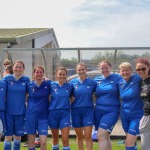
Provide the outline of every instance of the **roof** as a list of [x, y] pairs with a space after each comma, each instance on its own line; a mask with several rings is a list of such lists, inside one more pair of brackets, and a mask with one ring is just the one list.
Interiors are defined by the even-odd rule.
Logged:
[[53, 28], [1, 28], [0, 31], [0, 43], [15, 43], [19, 44], [19, 43], [34, 39], [40, 37], [45, 36], [43, 35], [47, 35], [51, 33], [55, 36], [54, 37], [56, 40], [57, 41]]

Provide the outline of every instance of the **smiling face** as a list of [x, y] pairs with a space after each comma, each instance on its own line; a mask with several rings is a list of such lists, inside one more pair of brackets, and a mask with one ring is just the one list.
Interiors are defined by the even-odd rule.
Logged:
[[83, 79], [87, 77], [86, 73], [87, 71], [87, 69], [85, 65], [79, 65], [76, 67], [76, 71], [80, 78]]
[[64, 83], [65, 82], [67, 77], [67, 73], [66, 70], [58, 70], [56, 74], [57, 79], [60, 83]]
[[132, 72], [131, 68], [126, 67], [124, 66], [123, 65], [120, 69], [120, 73], [122, 77], [123, 77], [125, 81], [128, 81], [130, 78], [132, 74]]
[[42, 68], [38, 67], [34, 70], [34, 79], [37, 80], [43, 80], [44, 72], [44, 70]]
[[148, 71], [149, 73], [149, 68], [146, 64], [142, 63], [137, 63], [136, 68], [136, 70], [139, 75], [143, 80], [147, 78], [149, 75]]
[[22, 76], [24, 71], [24, 65], [22, 63], [18, 62], [14, 64], [13, 68], [14, 76]]
[[108, 77], [110, 75], [111, 67], [108, 63], [104, 62], [103, 62], [99, 64], [99, 69], [100, 69], [102, 74], [106, 77]]

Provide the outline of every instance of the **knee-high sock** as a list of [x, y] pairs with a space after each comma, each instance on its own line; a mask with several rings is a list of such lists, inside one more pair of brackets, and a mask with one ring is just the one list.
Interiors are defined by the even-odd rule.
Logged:
[[131, 147], [126, 147], [126, 150], [135, 150], [135, 146]]
[[13, 150], [20, 150], [20, 140], [14, 140]]
[[7, 141], [4, 141], [4, 150], [11, 150], [11, 142]]
[[70, 150], [70, 149], [69, 145], [68, 147], [63, 147], [63, 150]]
[[53, 145], [52, 148], [52, 150], [59, 150], [59, 145], [57, 144], [58, 145]]

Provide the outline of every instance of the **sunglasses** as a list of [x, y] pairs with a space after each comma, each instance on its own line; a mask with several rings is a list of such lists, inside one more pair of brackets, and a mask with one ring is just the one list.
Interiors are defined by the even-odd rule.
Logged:
[[140, 68], [136, 69], [137, 72], [142, 71], [146, 71], [146, 68]]
[[2, 64], [5, 65], [10, 65], [8, 64]]

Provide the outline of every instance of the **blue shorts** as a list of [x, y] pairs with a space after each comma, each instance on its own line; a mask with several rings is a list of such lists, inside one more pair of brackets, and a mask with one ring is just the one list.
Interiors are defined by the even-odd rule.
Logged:
[[32, 135], [36, 134], [36, 130], [37, 131], [39, 135], [48, 135], [48, 120], [47, 119], [43, 120], [38, 120], [36, 121], [32, 119], [33, 120], [28, 119], [30, 120], [27, 119], [25, 122], [25, 130], [27, 133], [28, 134], [34, 134]]
[[75, 108], [71, 110], [72, 122], [72, 126], [75, 128], [79, 128], [89, 126], [93, 126], [94, 122], [94, 111], [93, 107], [86, 107], [82, 108]]
[[5, 123], [5, 118], [4, 111], [0, 111], [0, 119], [2, 123], [3, 127], [2, 127], [4, 131]]
[[49, 125], [51, 129], [62, 129], [66, 127], [70, 127], [70, 110], [51, 110], [53, 111], [49, 111], [49, 115], [48, 119]]
[[5, 114], [5, 126], [6, 124], [5, 128], [6, 127], [4, 131], [5, 136], [12, 136], [14, 135], [19, 136], [23, 136], [24, 134], [25, 117], [25, 115], [13, 115]]
[[106, 112], [99, 110], [95, 110], [95, 129], [98, 130], [98, 128], [101, 128], [108, 131], [110, 133], [111, 133], [115, 125], [118, 120], [119, 114], [119, 112]]
[[135, 135], [135, 136], [139, 134], [140, 133], [139, 130], [139, 124], [142, 117], [142, 114], [138, 115], [139, 114], [134, 114], [134, 115], [126, 113], [121, 113], [121, 118], [122, 126], [125, 132], [131, 134], [131, 135]]

